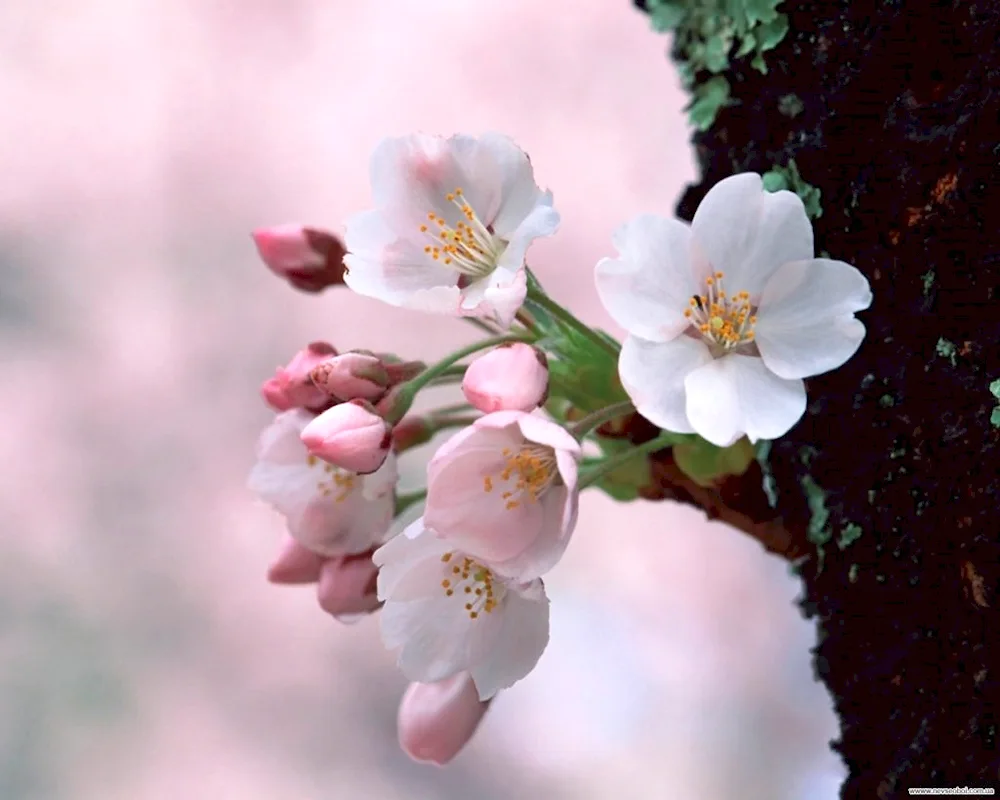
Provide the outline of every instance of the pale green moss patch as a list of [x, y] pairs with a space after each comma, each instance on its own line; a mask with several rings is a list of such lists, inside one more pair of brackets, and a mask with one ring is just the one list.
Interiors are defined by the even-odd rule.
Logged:
[[[725, 105], [729, 97], [729, 83], [721, 75], [729, 66], [732, 59], [750, 57], [752, 66], [763, 74], [768, 70], [762, 55], [776, 46], [788, 32], [788, 17], [776, 10], [783, 0], [728, 0], [722, 3], [711, 0], [648, 0], [647, 9], [655, 31], [674, 34], [678, 69], [685, 87], [692, 89], [693, 97], [688, 109], [692, 124], [703, 132], [711, 126], [719, 109]], [[704, 72], [716, 76], [696, 86], [698, 74]]]

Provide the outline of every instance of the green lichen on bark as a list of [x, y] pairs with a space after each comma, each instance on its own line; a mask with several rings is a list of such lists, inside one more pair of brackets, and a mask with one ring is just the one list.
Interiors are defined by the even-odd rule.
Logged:
[[721, 74], [729, 67], [732, 60], [749, 58], [752, 68], [762, 73], [768, 72], [763, 53], [774, 48], [788, 32], [788, 17], [776, 9], [784, 0], [650, 0], [645, 4], [655, 30], [674, 35], [672, 52], [684, 85], [692, 91], [692, 100], [687, 110], [692, 124], [699, 130], [708, 130], [718, 112], [730, 100], [729, 82]]

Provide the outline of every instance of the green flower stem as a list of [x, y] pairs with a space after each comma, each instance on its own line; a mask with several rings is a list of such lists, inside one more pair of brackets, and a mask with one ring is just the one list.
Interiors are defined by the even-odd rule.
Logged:
[[568, 427], [569, 431], [580, 441], [592, 431], [608, 421], [627, 415], [635, 410], [631, 401], [622, 401], [597, 410], [585, 416]]
[[440, 375], [432, 381], [431, 385], [436, 386], [453, 385], [451, 384], [460, 383], [463, 379], [467, 368], [466, 365], [455, 365], [448, 368], [444, 373]]
[[629, 461], [637, 457], [646, 455], [671, 446], [677, 442], [677, 434], [663, 432], [655, 439], [610, 457], [581, 476], [579, 487], [581, 491], [598, 482], [607, 475], [616, 470]]
[[424, 500], [427, 495], [427, 489], [421, 489], [409, 493], [397, 494], [395, 501], [394, 516], [398, 517], [412, 506]]
[[499, 328], [494, 324], [480, 318], [469, 316], [467, 317], [462, 317], [463, 320], [489, 335], [497, 335], [499, 332]]
[[449, 369], [468, 356], [485, 349], [513, 342], [531, 342], [534, 337], [524, 334], [512, 334], [492, 337], [478, 341], [456, 351], [425, 370], [408, 382], [397, 387], [397, 395], [385, 417], [390, 424], [394, 424], [400, 420], [410, 408], [418, 392], [447, 373]]
[[621, 349], [609, 340], [582, 322], [538, 288], [532, 286], [528, 292], [528, 299], [535, 304], [543, 309], [565, 326], [574, 330], [588, 339], [610, 355], [617, 361]]

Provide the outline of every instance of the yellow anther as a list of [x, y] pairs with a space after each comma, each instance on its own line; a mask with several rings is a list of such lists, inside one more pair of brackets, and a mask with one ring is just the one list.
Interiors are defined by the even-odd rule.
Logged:
[[453, 553], [449, 552], [444, 554], [441, 557], [441, 561], [445, 563], [449, 562], [451, 560]]

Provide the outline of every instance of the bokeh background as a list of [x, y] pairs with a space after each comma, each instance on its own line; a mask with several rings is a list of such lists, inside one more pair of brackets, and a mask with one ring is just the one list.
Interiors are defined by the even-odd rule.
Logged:
[[693, 170], [681, 92], [661, 39], [627, 1], [408, 0], [11, 0], [0, 6], [0, 387], [5, 420], [0, 430], [0, 800], [218, 800], [621, 798], [808, 800], [835, 797], [843, 767], [826, 746], [837, 730], [827, 694], [813, 679], [808, 652], [816, 633], [791, 604], [799, 589], [785, 566], [740, 534], [670, 504], [618, 504], [588, 493], [570, 553], [547, 582], [553, 605], [551, 645], [536, 672], [499, 698], [471, 746], [446, 770], [412, 764], [397, 750], [394, 710], [405, 683], [379, 643], [377, 619], [343, 628], [317, 609], [312, 588], [271, 588], [263, 573], [281, 538], [281, 521], [244, 490], [255, 438], [270, 416], [257, 397], [258, 384], [305, 342], [316, 339], [431, 359], [468, 339], [471, 328], [386, 307], [341, 290], [316, 297], [297, 294], [258, 265], [247, 232], [262, 225], [296, 220], [340, 230], [343, 217], [368, 205], [367, 157], [380, 136], [416, 131], [509, 132], [531, 154], [539, 182], [552, 188], [563, 217], [561, 233], [532, 250], [532, 263], [551, 293], [597, 324], [610, 324], [597, 303], [590, 273], [618, 223], [641, 210], [668, 213]]

